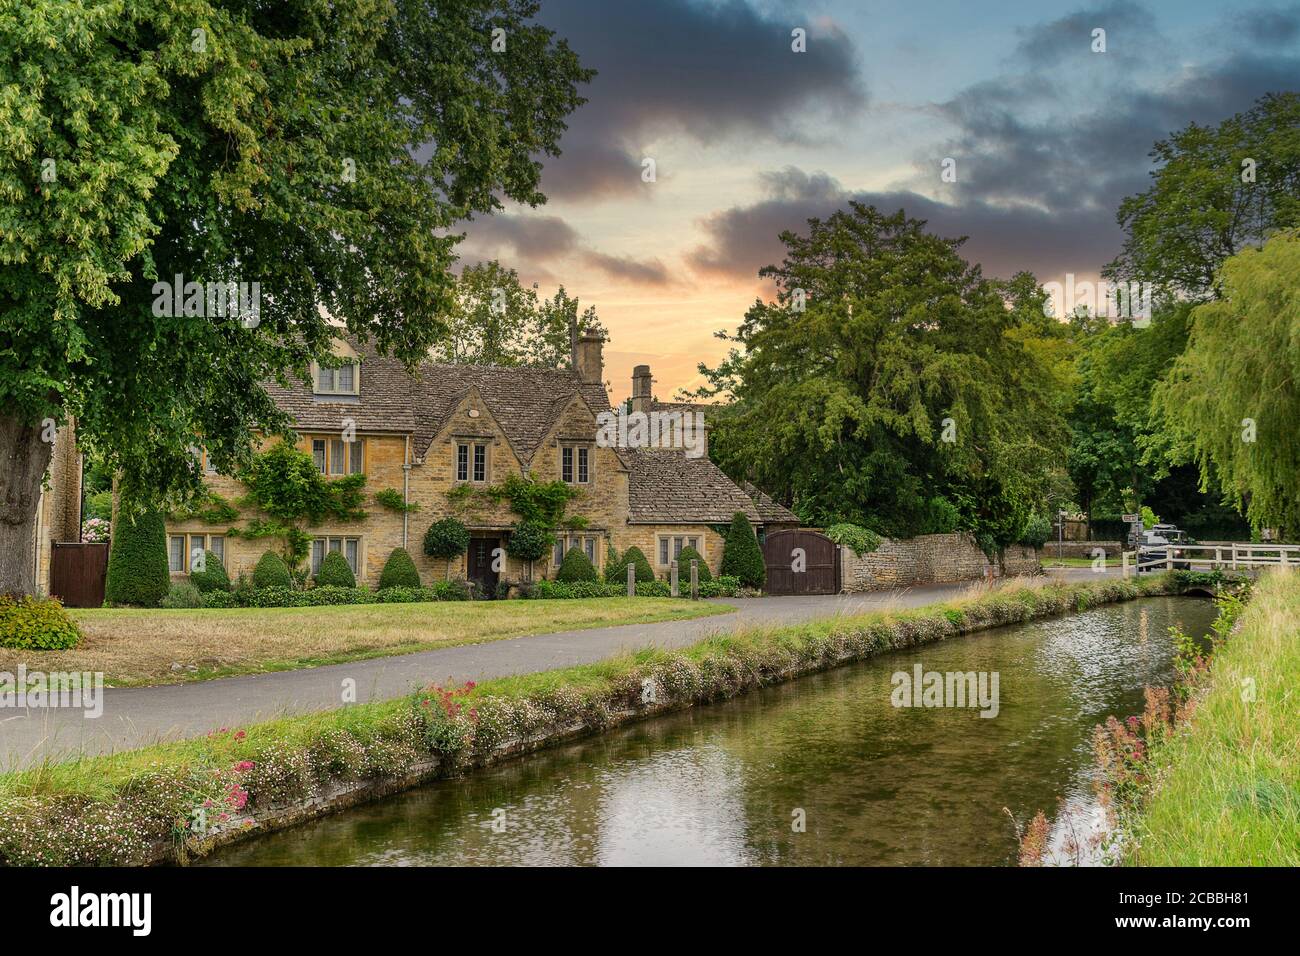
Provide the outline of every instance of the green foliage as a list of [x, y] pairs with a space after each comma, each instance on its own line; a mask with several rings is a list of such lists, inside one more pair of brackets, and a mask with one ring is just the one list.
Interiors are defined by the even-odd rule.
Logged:
[[1247, 249], [1225, 261], [1220, 274], [1223, 297], [1195, 308], [1187, 349], [1174, 363], [1155, 398], [1185, 439], [1200, 470], [1203, 487], [1216, 477], [1231, 500], [1245, 511], [1254, 527], [1278, 527], [1290, 536], [1300, 529], [1300, 445], [1295, 424], [1300, 420], [1300, 352], [1296, 347], [1300, 326], [1300, 229], [1274, 235], [1261, 250]]
[[[233, 0], [155, 0], [105, 3], [23, 0], [0, 15], [0, 188], [5, 210], [0, 251], [5, 348], [0, 351], [0, 415], [27, 422], [77, 415], [79, 437], [132, 493], [183, 497], [200, 489], [203, 478], [189, 449], [198, 434], [222, 474], [246, 463], [259, 431], [282, 432], [290, 422], [267, 394], [266, 382], [304, 377], [310, 358], [327, 354], [340, 325], [404, 360], [418, 360], [443, 338], [453, 297], [458, 223], [513, 203], [540, 204], [541, 159], [557, 153], [565, 117], [583, 101], [576, 88], [591, 78], [572, 50], [536, 20], [534, 5], [504, 0], [372, 3], [347, 1], [290, 9]], [[233, 316], [167, 315], [153, 303], [173, 299], [153, 286], [180, 274], [186, 282], [257, 281], [275, 302], [256, 325]], [[0, 473], [0, 499], [13, 502], [17, 474]], [[491, 50], [497, 28], [510, 38], [508, 51]], [[207, 43], [197, 50], [191, 34], [201, 24]]]
[[418, 571], [409, 553], [404, 548], [395, 548], [386, 561], [381, 573], [378, 585], [379, 591], [396, 587], [411, 588], [419, 588], [421, 583]]
[[[1054, 463], [1064, 457], [1068, 434], [1063, 420], [1069, 345], [1068, 329], [1043, 314], [1043, 295], [1032, 276], [1023, 273], [1006, 282], [989, 280], [959, 256], [960, 242], [928, 233], [923, 222], [850, 201], [849, 208], [810, 222], [807, 234], [784, 233], [785, 261], [760, 271], [777, 285], [776, 300], [753, 305], [732, 340], [737, 346], [717, 368], [703, 370], [709, 384], [696, 396], [733, 395], [732, 410], [716, 419], [709, 452], [729, 475], [746, 476], [792, 506], [803, 521], [820, 525], [850, 522], [899, 538], [929, 531], [930, 501], [937, 495], [974, 503], [990, 492], [1027, 514], [1046, 494]], [[960, 508], [965, 530], [990, 519], [976, 507]], [[950, 418], [953, 441], [943, 440]]]
[[205, 551], [204, 556], [204, 571], [191, 571], [190, 581], [200, 592], [217, 591], [231, 591], [231, 583], [226, 570], [220, 558], [211, 551]]
[[198, 608], [203, 606], [203, 595], [199, 588], [190, 582], [178, 581], [172, 584], [168, 592], [162, 599], [159, 606], [163, 608], [173, 609], [184, 608]]
[[253, 586], [260, 589], [267, 588], [292, 588], [292, 579], [289, 570], [283, 559], [276, 553], [272, 551], [267, 551], [259, 559], [254, 569], [252, 577]]
[[506, 545], [506, 552], [514, 558], [525, 561], [535, 561], [544, 557], [554, 545], [555, 538], [545, 526], [535, 521], [523, 521], [514, 526]]
[[252, 607], [258, 608], [279, 607], [304, 607], [388, 603], [409, 603], [463, 600], [470, 599], [469, 590], [463, 582], [438, 581], [429, 586], [413, 587], [394, 586], [372, 591], [363, 587], [320, 586], [305, 591], [286, 587], [247, 588], [230, 592], [211, 592], [203, 595], [203, 607], [210, 608]]
[[384, 488], [374, 493], [375, 501], [383, 507], [399, 513], [413, 513], [420, 510], [420, 505], [415, 502], [404, 502], [401, 492], [391, 488]]
[[156, 607], [169, 590], [170, 578], [165, 525], [160, 511], [152, 510], [133, 515], [124, 505], [113, 530], [105, 587], [105, 602], [110, 605], [128, 605]]
[[357, 587], [356, 580], [351, 568], [341, 552], [337, 551], [331, 551], [324, 556], [316, 575], [316, 587], [334, 587], [350, 589]]
[[511, 509], [525, 521], [539, 524], [547, 528], [553, 528], [562, 520], [568, 501], [581, 495], [580, 490], [560, 480], [541, 482], [529, 477], [511, 474], [498, 486], [486, 490], [489, 495], [509, 501]]
[[56, 598], [40, 598], [28, 595], [18, 597], [0, 594], [0, 647], [28, 650], [66, 650], [76, 646], [81, 636], [78, 626]]
[[226, 499], [216, 493], [208, 492], [185, 505], [172, 510], [169, 517], [173, 522], [181, 522], [189, 520], [199, 520], [209, 524], [220, 525], [227, 525], [238, 519], [240, 514], [237, 508]]
[[1161, 519], [1149, 506], [1143, 505], [1139, 511], [1144, 530], [1150, 530], [1157, 524], [1161, 523]]
[[[1152, 185], [1146, 192], [1123, 200], [1116, 219], [1128, 232], [1122, 255], [1107, 269], [1108, 274], [1151, 282], [1195, 298], [1217, 294], [1222, 280], [1218, 273], [1221, 264], [1247, 246], [1262, 244], [1272, 232], [1300, 226], [1300, 101], [1300, 92], [1267, 93], [1248, 110], [1211, 127], [1192, 124], [1154, 145]], [[1255, 177], [1244, 178], [1246, 159], [1254, 160]]]
[[88, 495], [86, 499], [85, 514], [86, 519], [96, 518], [106, 521], [111, 521], [112, 516], [113, 498], [111, 490]]
[[470, 536], [464, 524], [454, 517], [446, 517], [433, 522], [426, 531], [423, 541], [423, 549], [425, 554], [434, 558], [451, 559], [465, 553], [469, 546]]
[[827, 528], [825, 532], [826, 536], [836, 543], [851, 548], [858, 556], [875, 551], [881, 543], [881, 538], [870, 530], [857, 525], [846, 523], [838, 523]]
[[579, 304], [560, 287], [554, 299], [539, 303], [537, 292], [521, 283], [515, 269], [506, 269], [494, 260], [464, 267], [457, 281], [452, 307], [443, 317], [448, 325], [449, 337], [433, 351], [437, 360], [461, 364], [485, 364], [507, 366], [531, 365], [553, 368], [566, 367], [570, 360], [569, 321], [571, 316], [582, 329], [605, 333], [593, 307], [589, 307], [579, 316]]
[[1042, 548], [1052, 535], [1053, 531], [1052, 521], [1046, 516], [1039, 514], [1035, 514], [1030, 517], [1021, 533], [1018, 543], [1037, 549]]
[[605, 570], [605, 580], [610, 583], [623, 586], [626, 590], [627, 568], [630, 563], [635, 566], [634, 579], [637, 583], [646, 583], [655, 581], [655, 573], [643, 552], [637, 546], [631, 546], [620, 556], [611, 547]]
[[752, 527], [743, 512], [735, 512], [725, 541], [720, 574], [738, 578], [744, 587], [761, 589], [765, 581], [765, 567], [762, 552]]
[[597, 583], [599, 579], [596, 569], [590, 560], [580, 548], [575, 547], [568, 550], [556, 574], [556, 581], [567, 583], [586, 582]]
[[679, 572], [679, 580], [685, 583], [689, 587], [690, 563], [692, 559], [697, 560], [697, 582], [701, 584], [712, 581], [712, 575], [707, 563], [699, 552], [694, 548], [687, 546], [680, 551], [677, 557]]

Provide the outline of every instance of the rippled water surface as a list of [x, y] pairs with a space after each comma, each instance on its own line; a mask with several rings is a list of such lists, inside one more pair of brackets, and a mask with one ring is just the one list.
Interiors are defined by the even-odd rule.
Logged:
[[[1109, 715], [1141, 712], [1143, 685], [1168, 681], [1171, 674], [1170, 624], [1204, 635], [1215, 612], [1208, 600], [1154, 598], [986, 632], [892, 654], [718, 704], [659, 718], [454, 780], [444, 781], [224, 851], [206, 862], [213, 865], [816, 864], [995, 865], [1015, 862], [1016, 840], [1006, 807], [1022, 822], [1041, 809], [1053, 814], [1060, 801], [1088, 802], [1092, 727]], [[981, 718], [975, 709], [894, 708], [891, 676], [921, 663], [926, 671], [997, 671], [1001, 706], [995, 719]], [[791, 828], [796, 809], [806, 814], [806, 832]]]

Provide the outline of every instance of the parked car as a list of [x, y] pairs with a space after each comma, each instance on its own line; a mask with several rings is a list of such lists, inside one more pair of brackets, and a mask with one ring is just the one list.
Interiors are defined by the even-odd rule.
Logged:
[[[1150, 566], [1151, 562], [1167, 562], [1172, 550], [1173, 568], [1181, 570], [1191, 570], [1190, 562], [1176, 560], [1186, 556], [1186, 552], [1176, 547], [1175, 544], [1187, 542], [1185, 533], [1171, 526], [1158, 526], [1142, 532], [1141, 549], [1139, 553], [1139, 563], [1149, 565], [1145, 568], [1139, 566], [1138, 571], [1158, 569]], [[1179, 537], [1172, 539], [1159, 530], [1163, 528], [1170, 529]]]

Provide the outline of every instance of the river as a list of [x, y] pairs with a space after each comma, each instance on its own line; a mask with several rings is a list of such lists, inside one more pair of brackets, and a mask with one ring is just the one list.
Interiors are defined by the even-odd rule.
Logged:
[[[1204, 636], [1216, 612], [1210, 601], [1166, 597], [1106, 606], [1079, 614], [1005, 627], [872, 659], [721, 703], [649, 720], [455, 779], [439, 782], [216, 853], [204, 865], [581, 865], [690, 864], [733, 865], [1008, 865], [1016, 861], [1017, 839], [1010, 814], [1023, 824], [1040, 808], [1053, 817], [1062, 803], [1086, 819], [1091, 801], [1091, 729], [1108, 715], [1140, 713], [1143, 685], [1168, 682], [1172, 674], [1170, 624]], [[998, 675], [997, 716], [983, 717], [975, 707], [894, 707], [895, 688], [912, 681], [916, 664], [925, 672], [981, 672]]]

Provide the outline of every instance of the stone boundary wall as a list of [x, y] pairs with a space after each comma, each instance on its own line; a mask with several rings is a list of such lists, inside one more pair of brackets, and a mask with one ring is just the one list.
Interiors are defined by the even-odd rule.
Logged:
[[[842, 548], [842, 591], [857, 592], [918, 585], [980, 580], [986, 577], [991, 566], [983, 553], [969, 536], [956, 533], [919, 536], [908, 539], [884, 539], [875, 551], [858, 556], [850, 548]], [[1034, 574], [1040, 570], [1039, 555], [1032, 547], [1011, 546], [1006, 549], [1004, 560], [1006, 576]], [[992, 564], [993, 576], [1000, 576], [1002, 572]]]
[[[1108, 558], [1118, 558], [1123, 546], [1121, 542], [1112, 540], [1100, 541], [1071, 541], [1067, 540], [1061, 543], [1061, 556], [1067, 558], [1093, 558], [1093, 549], [1102, 548]], [[1058, 544], [1054, 539], [1045, 544], [1041, 550], [1041, 556], [1043, 560], [1050, 560], [1056, 558], [1058, 554]]]

